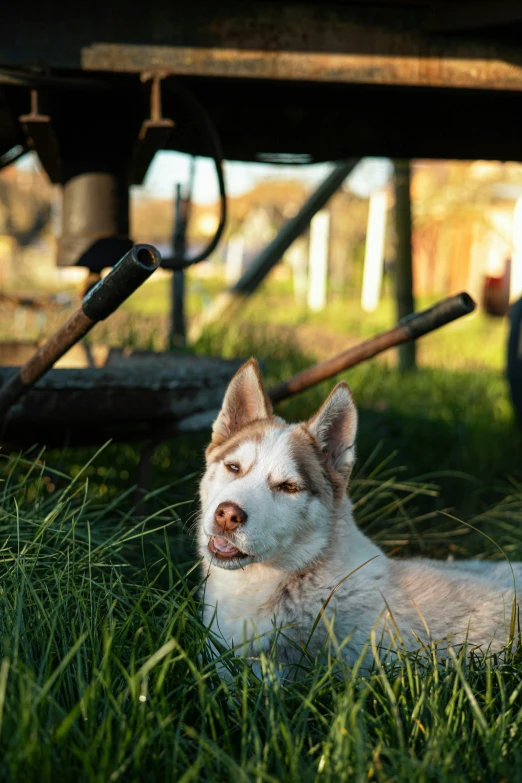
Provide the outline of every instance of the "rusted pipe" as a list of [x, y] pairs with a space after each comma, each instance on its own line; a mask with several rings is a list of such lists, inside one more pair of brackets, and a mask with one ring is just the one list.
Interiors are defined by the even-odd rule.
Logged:
[[0, 417], [4, 416], [10, 407], [34, 385], [54, 364], [63, 355], [76, 343], [89, 332], [96, 323], [108, 317], [160, 266], [161, 260], [160, 254], [153, 246], [142, 244], [134, 247], [115, 265], [106, 277], [90, 290], [83, 300], [81, 306], [66, 322], [14, 375], [0, 390]]
[[442, 300], [427, 310], [405, 317], [392, 329], [367, 340], [340, 353], [331, 358], [314, 365], [269, 389], [268, 393], [272, 402], [277, 402], [304, 390], [388, 349], [418, 338], [475, 310], [475, 303], [469, 295], [465, 292]]

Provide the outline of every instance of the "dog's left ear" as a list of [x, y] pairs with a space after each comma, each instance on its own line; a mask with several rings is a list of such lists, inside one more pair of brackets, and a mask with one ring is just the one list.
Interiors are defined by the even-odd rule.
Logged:
[[340, 382], [333, 390], [320, 409], [308, 422], [307, 427], [310, 432], [316, 439], [334, 471], [348, 479], [355, 460], [355, 440], [357, 429], [357, 410], [352, 395], [348, 386], [345, 382]]
[[212, 434], [211, 448], [218, 446], [249, 423], [268, 418], [272, 415], [272, 407], [263, 384], [258, 364], [254, 359], [250, 359], [247, 363], [242, 366], [231, 380], [226, 392], [221, 410], [213, 425]]

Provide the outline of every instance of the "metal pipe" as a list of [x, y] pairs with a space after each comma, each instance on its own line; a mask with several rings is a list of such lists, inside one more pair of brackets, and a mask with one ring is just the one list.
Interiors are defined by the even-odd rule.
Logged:
[[[405, 317], [393, 329], [378, 335], [331, 358], [310, 367], [286, 381], [280, 383], [268, 390], [268, 395], [273, 402], [277, 402], [304, 390], [384, 351], [408, 340], [414, 340], [473, 311], [476, 305], [468, 293], [461, 293], [455, 296], [442, 300], [427, 310]], [[219, 414], [219, 410], [210, 410], [191, 415], [176, 423], [170, 430], [170, 434], [194, 432], [210, 427]], [[167, 431], [164, 427], [161, 435], [165, 437]]]
[[276, 237], [263, 249], [237, 282], [231, 289], [231, 293], [235, 295], [248, 295], [253, 293], [268, 273], [280, 260], [283, 255], [290, 246], [303, 232], [308, 226], [313, 217], [328, 201], [359, 162], [360, 158], [352, 158], [347, 160], [338, 162], [326, 178], [310, 196], [300, 209], [296, 215], [283, 225]]
[[296, 214], [283, 225], [276, 236], [258, 255], [234, 285], [217, 297], [192, 327], [189, 336], [192, 341], [198, 340], [205, 327], [230, 317], [244, 302], [246, 297], [252, 295], [271, 270], [281, 259], [284, 254], [296, 239], [306, 230], [315, 214], [323, 207], [338, 189], [360, 160], [360, 158], [353, 158], [338, 162], [329, 174], [309, 197]]
[[269, 397], [273, 402], [277, 402], [304, 390], [388, 349], [417, 338], [472, 312], [475, 308], [475, 303], [468, 293], [462, 293], [442, 300], [427, 310], [406, 316], [392, 329], [367, 340], [340, 353], [331, 358], [305, 369], [288, 380], [280, 383], [268, 390]]
[[[174, 269], [172, 273], [171, 288], [171, 318], [169, 338], [169, 348], [175, 349], [186, 345], [185, 297], [185, 269]], [[190, 212], [194, 173], [194, 158], [192, 158], [189, 182], [186, 192], [183, 196], [179, 182], [176, 187], [175, 214], [174, 228], [172, 240], [173, 253], [176, 258], [185, 256], [187, 229]]]
[[0, 390], [0, 417], [48, 371], [61, 356], [90, 331], [95, 324], [111, 315], [160, 265], [161, 259], [159, 252], [151, 245], [140, 244], [134, 247], [115, 265], [106, 277], [90, 290], [84, 298], [81, 306], [66, 322], [14, 375]]

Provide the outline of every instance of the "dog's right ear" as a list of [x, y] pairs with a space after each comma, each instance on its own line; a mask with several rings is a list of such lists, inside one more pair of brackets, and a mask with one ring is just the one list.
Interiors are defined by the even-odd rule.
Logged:
[[357, 429], [357, 410], [348, 385], [344, 382], [339, 382], [317, 413], [312, 418], [307, 425], [310, 432], [316, 439], [323, 453], [334, 471], [348, 480], [355, 460], [355, 440]]
[[213, 425], [212, 434], [211, 448], [219, 446], [234, 434], [251, 422], [268, 418], [272, 415], [272, 407], [264, 386], [257, 361], [252, 358], [240, 368], [230, 382], [226, 392], [221, 410]]

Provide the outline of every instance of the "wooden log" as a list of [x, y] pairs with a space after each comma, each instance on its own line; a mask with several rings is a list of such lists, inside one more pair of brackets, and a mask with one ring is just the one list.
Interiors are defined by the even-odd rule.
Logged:
[[[217, 358], [167, 354], [161, 355], [146, 352], [128, 357], [121, 353], [111, 353], [105, 368], [52, 370], [36, 384], [26, 396], [12, 407], [9, 417], [0, 430], [0, 441], [20, 446], [39, 443], [55, 446], [67, 444], [84, 445], [102, 442], [110, 438], [118, 440], [134, 440], [163, 435], [175, 430], [176, 423], [184, 418], [208, 410], [219, 408], [228, 382], [242, 363], [241, 359], [225, 360]], [[0, 387], [13, 375], [13, 368], [2, 367], [0, 371]]]

